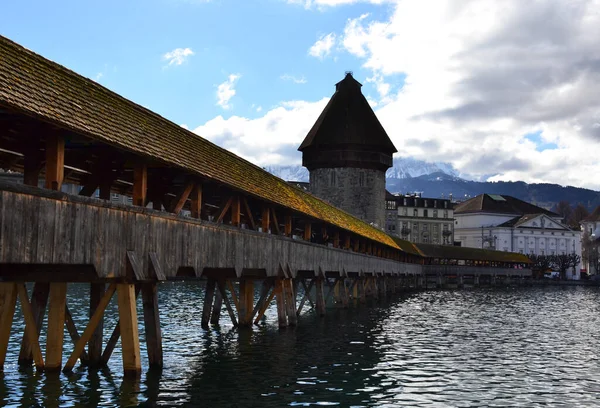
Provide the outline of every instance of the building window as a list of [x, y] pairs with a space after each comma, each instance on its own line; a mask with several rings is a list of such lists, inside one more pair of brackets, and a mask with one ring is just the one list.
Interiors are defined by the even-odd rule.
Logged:
[[446, 200], [444, 203], [444, 208], [448, 208], [448, 203]]
[[405, 197], [403, 200], [403, 205], [406, 206], [407, 206], [407, 200]]
[[428, 217], [428, 210], [426, 209], [424, 209], [423, 214], [424, 217]]
[[437, 218], [438, 216], [438, 212], [437, 210], [433, 210], [433, 218]]
[[428, 200], [423, 200], [424, 204], [424, 207], [427, 208], [428, 206]]
[[443, 224], [443, 231], [448, 231], [448, 224]]
[[434, 208], [437, 208], [438, 201], [436, 200], [434, 200]]
[[386, 201], [386, 208], [390, 210], [395, 210], [396, 208], [396, 202], [394, 201]]
[[364, 187], [365, 185], [365, 176], [364, 172], [361, 171], [359, 174], [359, 185], [360, 187]]
[[413, 211], [413, 215], [414, 217], [418, 217], [418, 210], [415, 208]]
[[403, 211], [403, 216], [407, 216], [408, 213], [407, 208], [404, 208]]
[[423, 224], [423, 231], [428, 231], [428, 224], [424, 223], [426, 224]]
[[444, 219], [445, 218], [448, 218], [448, 212], [446, 209], [443, 214]]
[[413, 230], [418, 231], [419, 226], [418, 223], [413, 223]]

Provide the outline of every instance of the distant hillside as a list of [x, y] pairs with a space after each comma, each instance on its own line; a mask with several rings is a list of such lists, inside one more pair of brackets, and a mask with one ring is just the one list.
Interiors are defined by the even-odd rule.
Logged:
[[[565, 187], [555, 184], [528, 184], [524, 182], [484, 182], [472, 181], [459, 177], [461, 175], [448, 163], [430, 163], [410, 158], [395, 157], [393, 167], [386, 172], [386, 185], [389, 192], [396, 193], [421, 192], [425, 196], [435, 198], [444, 196], [448, 197], [450, 192], [456, 200], [461, 200], [478, 195], [482, 193], [509, 195], [551, 210], [560, 200], [567, 200], [573, 207], [581, 202], [590, 212], [600, 204], [600, 192], [587, 189], [572, 187]], [[308, 182], [308, 170], [300, 165], [290, 166], [269, 166], [264, 169], [287, 181], [301, 181]]]
[[423, 196], [432, 197], [448, 197], [450, 193], [459, 200], [475, 196], [484, 193], [509, 195], [545, 208], [549, 209], [562, 200], [568, 201], [573, 207], [580, 202], [591, 211], [600, 204], [600, 192], [571, 186], [565, 187], [555, 184], [542, 183], [538, 184], [530, 184], [523, 182], [480, 182], [467, 180], [440, 172], [411, 178], [397, 179], [386, 179], [387, 190], [393, 193], [422, 192]]

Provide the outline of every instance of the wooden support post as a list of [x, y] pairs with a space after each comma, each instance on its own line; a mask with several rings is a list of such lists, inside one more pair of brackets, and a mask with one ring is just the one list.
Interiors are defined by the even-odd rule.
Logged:
[[34, 363], [37, 369], [44, 369], [44, 362], [38, 339], [36, 324], [28, 297], [27, 290], [24, 283], [20, 283], [16, 284], [22, 311], [26, 325], [25, 328], [31, 347]]
[[334, 236], [333, 243], [333, 247], [335, 248], [339, 248], [340, 246], [340, 235], [339, 231], [335, 231]]
[[225, 284], [223, 280], [219, 280], [217, 283], [217, 286], [221, 294], [222, 298], [227, 310], [230, 317], [231, 321], [234, 326], [237, 326], [238, 324], [235, 314], [235, 313], [232, 308], [227, 297], [225, 289]]
[[300, 304], [296, 312], [296, 316], [300, 315], [301, 312], [306, 300], [308, 300], [312, 308], [315, 309], [315, 307], [311, 299], [310, 298], [310, 292], [314, 284], [315, 280], [313, 278], [307, 288], [304, 278], [299, 281], [303, 287], [304, 291], [304, 295], [301, 300]]
[[23, 184], [37, 187], [39, 183], [39, 178], [42, 167], [42, 161], [43, 157], [38, 147], [37, 143], [35, 143], [34, 146], [28, 146], [25, 148], [24, 155]]
[[[81, 337], [78, 332], [68, 307], [65, 303], [65, 324], [72, 340], [73, 344], [77, 344]], [[89, 358], [88, 354], [84, 349], [81, 354], [80, 358], [83, 364], [88, 365], [89, 363]]]
[[272, 217], [271, 216], [272, 221], [273, 229], [274, 234], [279, 235], [280, 235], [279, 223], [278, 222], [277, 216], [274, 209], [271, 209], [271, 213]]
[[235, 196], [232, 200], [231, 209], [231, 225], [238, 227], [240, 226], [241, 220], [241, 201], [239, 196]]
[[86, 344], [90, 339], [103, 315], [105, 310], [113, 295], [116, 289], [116, 284], [111, 284], [104, 294], [97, 307], [94, 313], [90, 319], [86, 328], [81, 336], [80, 340], [76, 343], [74, 349], [69, 358], [63, 370], [66, 372], [71, 371], [77, 361], [84, 350]]
[[232, 204], [233, 198], [229, 198], [228, 200], [220, 210], [219, 215], [215, 221], [215, 223], [221, 223], [229, 210]]
[[[102, 315], [95, 330], [92, 334], [88, 346], [89, 363], [93, 366], [98, 366], [102, 364], [103, 329], [104, 320]], [[105, 292], [105, 283], [90, 283], [90, 304], [89, 317], [91, 318], [94, 314]]]
[[319, 316], [325, 316], [325, 300], [323, 287], [324, 287], [324, 277], [318, 277], [315, 279], [316, 299], [316, 311]]
[[341, 278], [339, 282], [339, 284], [341, 287], [341, 295], [342, 307], [344, 308], [348, 308], [348, 302], [349, 304], [348, 297], [348, 291], [346, 285], [346, 280], [345, 278]]
[[199, 219], [201, 218], [202, 198], [202, 183], [197, 183], [194, 188], [191, 194], [191, 216], [194, 218]]
[[236, 310], [237, 311], [240, 307], [238, 297], [237, 297], [235, 289], [231, 280], [227, 279], [225, 283], [226, 283], [228, 289], [229, 289], [232, 299], [232, 301]]
[[304, 225], [304, 235], [303, 237], [305, 241], [310, 241], [312, 236], [312, 225], [310, 222], [306, 222]]
[[12, 326], [16, 303], [17, 295], [17, 288], [15, 283], [0, 282], [0, 371], [3, 371], [5, 361], [7, 352], [9, 339]]
[[360, 287], [359, 293], [359, 297], [360, 303], [366, 303], [366, 295], [368, 279], [369, 278], [361, 277], [358, 284]]
[[261, 228], [263, 233], [267, 233], [269, 232], [270, 222], [270, 211], [268, 207], [263, 207], [262, 214], [261, 225], [262, 223]]
[[294, 290], [293, 278], [283, 279], [285, 293], [286, 313], [287, 311], [288, 324], [291, 326], [297, 326], [296, 303], [296, 294]]
[[135, 290], [135, 285], [130, 283], [119, 283], [117, 286], [117, 292], [122, 351], [123, 365], [123, 371], [126, 376], [138, 376], [141, 372], [141, 364], [138, 325]]
[[188, 182], [183, 188], [178, 196], [173, 200], [173, 204], [171, 208], [171, 212], [175, 214], [179, 214], [185, 205], [187, 200], [195, 186], [193, 182]]
[[[36, 339], [38, 339], [40, 334], [46, 310], [50, 287], [49, 283], [36, 282], [34, 285], [31, 298], [31, 305], [36, 327]], [[24, 330], [18, 361], [18, 365], [29, 366], [33, 363], [31, 344], [28, 334], [29, 330]]]
[[48, 371], [59, 371], [62, 367], [63, 341], [64, 339], [65, 315], [66, 298], [67, 288], [67, 283], [61, 282], [54, 282], [50, 284], [48, 315], [47, 340], [46, 349], [46, 362], [45, 369]]
[[274, 291], [276, 297], [276, 301], [278, 317], [278, 324], [280, 328], [287, 327], [287, 318], [285, 306], [284, 291], [283, 279], [279, 278], [276, 278], [273, 291]]
[[216, 285], [216, 281], [212, 278], [208, 278], [206, 285], [205, 293], [203, 310], [201, 323], [201, 327], [208, 328], [211, 316], [211, 312], [213, 303], [214, 295]]
[[356, 239], [353, 242], [353, 251], [355, 252], [359, 252], [360, 240], [358, 238], [354, 238]]
[[139, 163], [134, 166], [133, 189], [133, 205], [140, 206], [145, 206], [147, 190], [147, 168], [146, 164]]
[[149, 368], [161, 368], [163, 365], [162, 340], [158, 304], [157, 282], [150, 282], [148, 283], [142, 283], [141, 287], [143, 307], [146, 340], [149, 363]]
[[216, 290], [214, 297], [214, 302], [211, 316], [210, 323], [214, 325], [218, 325], [219, 323], [222, 306], [223, 303], [223, 299], [220, 292]]
[[250, 327], [252, 324], [252, 312], [254, 304], [254, 282], [252, 279], [242, 278], [239, 283], [239, 288], [240, 292], [238, 314], [238, 319], [240, 327]]
[[[273, 282], [270, 280], [264, 280], [263, 283], [263, 293], [259, 301], [256, 306], [259, 307], [257, 316], [254, 320], [254, 324], [257, 324], [263, 316], [275, 295], [275, 289], [271, 290], [269, 295], [269, 291], [273, 285]], [[268, 297], [266, 296], [268, 293]], [[254, 316], [254, 311], [253, 314]]]
[[359, 279], [357, 278], [355, 278], [352, 285], [352, 296], [355, 301], [358, 299], [358, 293]]
[[46, 139], [46, 175], [45, 188], [58, 191], [61, 189], [64, 177], [64, 164], [65, 142], [64, 137], [56, 133], [49, 133]]
[[344, 245], [344, 249], [349, 250], [351, 246], [351, 240], [350, 235], [346, 235], [345, 238]]
[[256, 223], [255, 223], [253, 215], [247, 200], [245, 196], [242, 199], [244, 207], [244, 211], [249, 223], [250, 223], [250, 227], [252, 230], [256, 230]]
[[292, 233], [292, 216], [290, 215], [285, 215], [284, 218], [284, 235], [288, 237], [291, 237]]

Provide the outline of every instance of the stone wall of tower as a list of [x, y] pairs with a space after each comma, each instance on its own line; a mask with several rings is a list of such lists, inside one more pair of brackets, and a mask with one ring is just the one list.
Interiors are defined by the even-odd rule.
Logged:
[[342, 167], [340, 168], [322, 168], [310, 170], [310, 191], [318, 197], [369, 223], [375, 224], [380, 229], [385, 228], [385, 172], [379, 170]]

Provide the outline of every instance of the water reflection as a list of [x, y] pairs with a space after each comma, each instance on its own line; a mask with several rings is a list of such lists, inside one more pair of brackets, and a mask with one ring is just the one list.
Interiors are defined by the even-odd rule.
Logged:
[[[34, 369], [18, 369], [16, 363], [20, 341], [14, 332], [4, 374], [0, 374], [0, 406], [64, 406], [152, 406], [267, 407], [330, 405], [347, 406], [535, 406], [555, 405], [584, 406], [597, 405], [600, 394], [600, 376], [597, 346], [600, 338], [600, 296], [596, 288], [519, 288], [424, 292], [347, 310], [331, 309], [323, 320], [311, 314], [300, 317], [298, 327], [279, 331], [276, 326], [276, 311], [268, 310], [266, 324], [251, 330], [236, 330], [224, 320], [222, 326], [203, 331], [200, 327], [202, 288], [196, 284], [171, 283], [161, 286], [160, 297], [165, 369], [149, 371], [144, 360], [144, 375], [136, 381], [122, 378], [119, 345], [108, 367], [98, 371], [78, 366], [71, 375], [49, 375], [36, 373]], [[68, 301], [76, 322], [81, 329], [85, 320], [87, 287], [73, 287]], [[111, 305], [105, 331], [109, 333], [117, 319], [116, 305]]]

